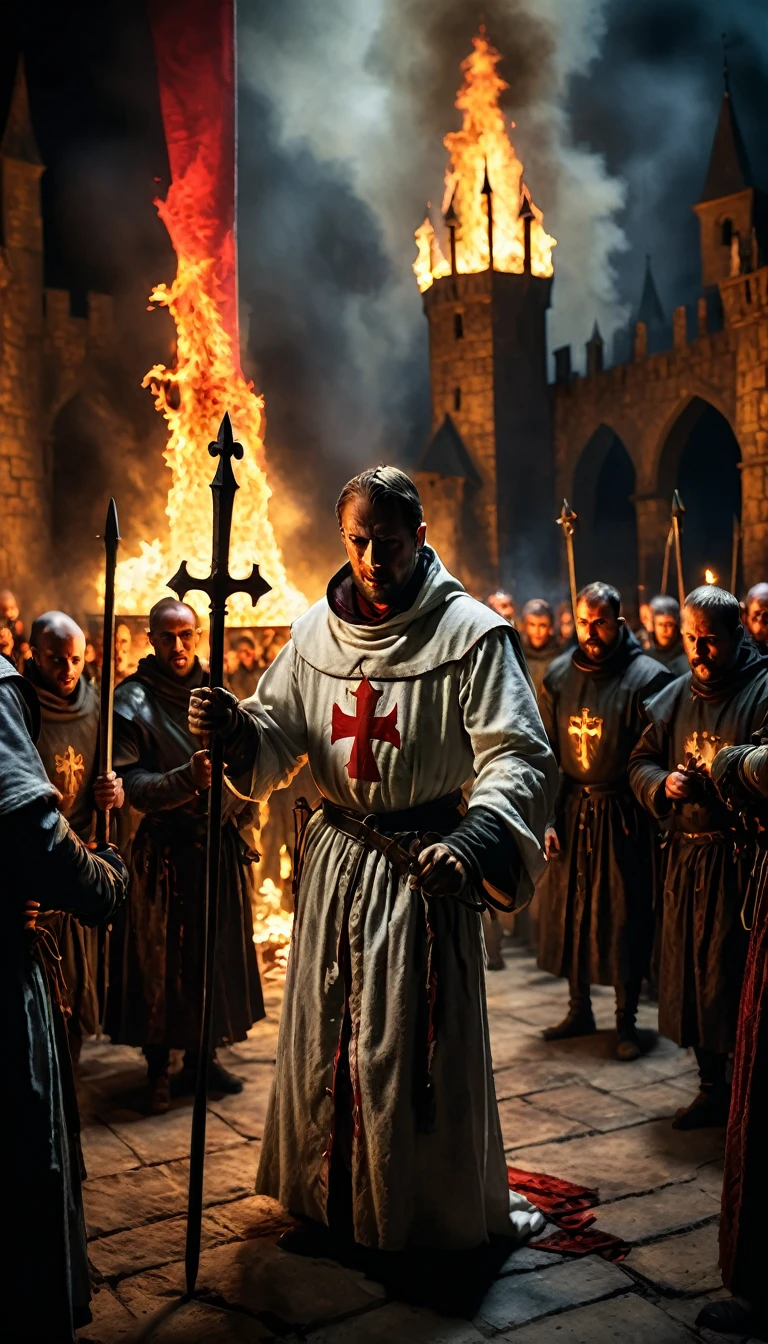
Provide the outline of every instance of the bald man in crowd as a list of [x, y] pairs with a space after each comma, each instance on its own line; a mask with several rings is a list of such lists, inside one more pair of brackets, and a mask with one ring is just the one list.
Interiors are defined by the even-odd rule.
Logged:
[[[103, 777], [98, 775], [99, 745], [99, 700], [95, 686], [84, 677], [86, 640], [83, 630], [62, 611], [48, 611], [34, 620], [30, 634], [31, 656], [24, 666], [24, 675], [35, 689], [40, 706], [42, 723], [36, 746], [49, 780], [59, 792], [59, 809], [81, 841], [89, 845], [94, 839], [95, 809], [119, 808], [123, 801], [121, 782], [113, 771]], [[100, 1024], [100, 987], [102, 983], [104, 938], [99, 928], [83, 926], [73, 914], [56, 912], [45, 919], [58, 944], [71, 1013], [67, 1021], [71, 1055], [77, 1065], [84, 1037], [98, 1032]]]
[[760, 582], [752, 587], [746, 595], [745, 604], [745, 616], [744, 621], [746, 628], [758, 650], [764, 657], [768, 656], [768, 583]]
[[[165, 1112], [170, 1105], [169, 1050], [184, 1049], [184, 1067], [175, 1081], [175, 1092], [194, 1092], [200, 1036], [206, 866], [207, 795], [211, 764], [199, 741], [190, 734], [187, 720], [190, 692], [206, 684], [207, 676], [196, 654], [201, 631], [194, 609], [172, 597], [159, 601], [150, 611], [148, 636], [153, 652], [140, 660], [137, 669], [116, 688], [114, 762], [123, 779], [127, 802], [143, 815], [128, 855], [130, 878], [118, 988], [110, 993], [109, 1028], [113, 1040], [142, 1048], [148, 1064], [151, 1110]], [[248, 806], [225, 790], [222, 837], [220, 902], [213, 1035], [218, 1044], [244, 1040], [252, 1023], [264, 1014], [253, 936], [247, 867], [253, 856], [240, 839], [234, 818]], [[214, 1054], [209, 1063], [209, 1088], [217, 1093], [241, 1092], [243, 1083], [223, 1067]]]

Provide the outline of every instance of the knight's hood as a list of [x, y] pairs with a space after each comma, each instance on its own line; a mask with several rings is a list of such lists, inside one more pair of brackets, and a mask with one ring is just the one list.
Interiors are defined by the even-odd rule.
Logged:
[[[325, 596], [292, 624], [292, 636], [296, 651], [306, 663], [324, 674], [346, 680], [362, 676], [393, 681], [422, 675], [446, 663], [458, 661], [490, 630], [500, 628], [513, 633], [507, 622], [495, 612], [470, 596], [458, 580], [447, 571], [434, 550], [424, 547], [430, 562], [424, 581], [414, 602], [407, 610], [395, 612], [387, 621], [372, 626], [347, 623], [333, 611]], [[337, 577], [342, 580], [346, 573], [343, 569]]]

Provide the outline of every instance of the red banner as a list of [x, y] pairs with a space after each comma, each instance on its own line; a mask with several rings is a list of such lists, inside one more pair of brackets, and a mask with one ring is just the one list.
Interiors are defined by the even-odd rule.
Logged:
[[239, 362], [235, 197], [236, 193], [236, 90], [234, 0], [151, 0], [150, 11], [162, 112], [172, 179], [165, 201], [156, 202], [180, 260], [195, 263], [211, 261], [214, 267], [216, 296], [224, 327], [232, 342], [236, 366]]

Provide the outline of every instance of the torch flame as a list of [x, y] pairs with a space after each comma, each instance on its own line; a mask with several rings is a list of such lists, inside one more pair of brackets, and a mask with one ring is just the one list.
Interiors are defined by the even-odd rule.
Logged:
[[717, 575], [712, 569], [708, 568], [705, 571], [705, 581], [707, 585], [712, 585], [716, 584], [717, 580]]
[[182, 559], [186, 559], [191, 573], [207, 575], [210, 568], [211, 507], [209, 484], [213, 466], [205, 448], [216, 436], [225, 410], [230, 413], [236, 438], [241, 439], [246, 452], [236, 471], [240, 487], [235, 502], [230, 555], [230, 572], [236, 577], [246, 576], [255, 560], [271, 588], [254, 609], [245, 594], [235, 594], [229, 601], [229, 622], [237, 626], [288, 624], [309, 605], [303, 595], [289, 583], [267, 510], [272, 491], [267, 483], [262, 436], [264, 399], [242, 375], [235, 350], [223, 323], [213, 259], [194, 260], [179, 244], [180, 233], [163, 202], [158, 205], [177, 249], [177, 274], [170, 287], [160, 282], [151, 293], [151, 302], [168, 308], [175, 321], [177, 334], [176, 359], [173, 368], [158, 362], [146, 375], [142, 385], [150, 387], [168, 426], [169, 436], [164, 458], [172, 474], [166, 509], [169, 522], [168, 539], [141, 542], [139, 555], [120, 562], [116, 571], [116, 609], [123, 614], [146, 614], [162, 593]]
[[[445, 176], [444, 213], [451, 202], [459, 221], [456, 233], [457, 271], [470, 274], [489, 269], [487, 211], [482, 190], [486, 169], [493, 194], [494, 270], [522, 274], [524, 269], [524, 221], [519, 216], [524, 197], [529, 202], [533, 217], [530, 228], [532, 274], [543, 277], [553, 275], [552, 250], [557, 241], [543, 230], [543, 213], [531, 200], [523, 181], [523, 167], [510, 141], [498, 98], [509, 86], [499, 75], [496, 68], [502, 56], [487, 39], [483, 27], [473, 40], [473, 51], [461, 64], [465, 80], [456, 97], [456, 107], [463, 112], [462, 128], [445, 136], [444, 143], [451, 157]], [[418, 255], [413, 267], [421, 291], [428, 289], [436, 278], [450, 274], [450, 265], [441, 248], [428, 216], [415, 233]]]

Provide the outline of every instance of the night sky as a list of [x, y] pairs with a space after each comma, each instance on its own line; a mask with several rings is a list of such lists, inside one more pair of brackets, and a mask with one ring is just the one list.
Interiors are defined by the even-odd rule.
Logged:
[[[440, 137], [457, 123], [452, 104], [462, 60], [482, 13], [491, 38], [506, 56], [502, 71], [511, 85], [505, 108], [518, 124], [513, 137], [547, 228], [559, 239], [550, 344], [572, 340], [576, 367], [595, 316], [606, 338], [628, 319], [639, 298], [645, 253], [650, 251], [663, 306], [695, 301], [698, 287], [697, 223], [690, 209], [702, 186], [722, 91], [721, 31], [726, 31], [733, 98], [758, 182], [768, 183], [768, 146], [763, 112], [768, 84], [768, 33], [763, 0], [477, 0], [283, 0], [239, 0], [240, 101], [240, 289], [247, 343], [243, 362], [267, 397], [267, 451], [275, 481], [288, 480], [309, 514], [328, 506], [348, 473], [381, 458], [413, 461], [429, 423], [426, 327], [412, 274], [413, 234], [429, 197], [439, 202], [445, 159]], [[150, 286], [173, 275], [173, 255], [151, 200], [169, 181], [148, 25], [140, 0], [53, 5], [30, 0], [5, 14], [0, 52], [0, 120], [4, 119], [18, 51], [26, 53], [34, 128], [48, 170], [43, 178], [47, 283], [72, 289], [76, 311], [89, 287], [116, 295], [127, 382], [144, 453], [162, 447], [162, 428], [139, 384], [146, 367], [167, 355], [171, 333], [166, 315], [145, 311]], [[141, 465], [126, 453], [129, 496]]]

